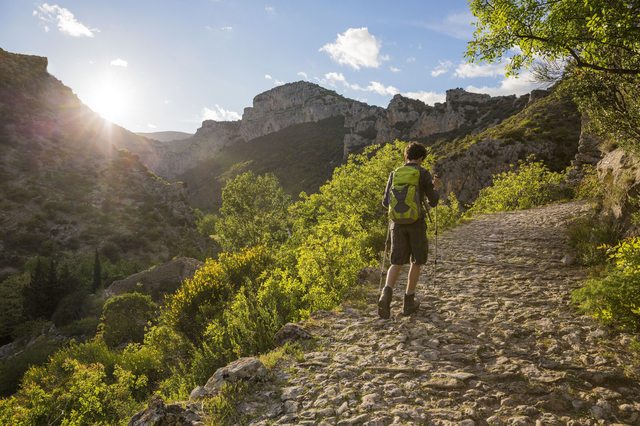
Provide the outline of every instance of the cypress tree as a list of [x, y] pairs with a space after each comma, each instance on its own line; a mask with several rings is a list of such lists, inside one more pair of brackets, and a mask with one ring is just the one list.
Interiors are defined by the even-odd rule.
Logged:
[[97, 248], [96, 247], [95, 252], [93, 270], [93, 278], [92, 289], [93, 293], [96, 293], [102, 284], [100, 256]]
[[38, 257], [34, 271], [30, 275], [30, 280], [28, 285], [23, 288], [23, 303], [24, 311], [30, 319], [44, 318], [45, 314], [43, 307], [47, 297], [46, 291], [47, 283], [47, 277], [40, 257]]

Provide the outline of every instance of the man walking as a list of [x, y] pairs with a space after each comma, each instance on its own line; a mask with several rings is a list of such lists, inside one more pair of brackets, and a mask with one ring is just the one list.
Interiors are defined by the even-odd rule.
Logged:
[[391, 265], [387, 273], [385, 286], [382, 291], [378, 304], [378, 312], [380, 317], [386, 319], [390, 318], [390, 307], [393, 291], [403, 264], [411, 263], [403, 306], [403, 315], [409, 315], [418, 310], [420, 302], [415, 299], [415, 289], [419, 277], [421, 266], [426, 263], [428, 247], [425, 217], [426, 213], [423, 203], [426, 197], [431, 207], [435, 207], [439, 199], [438, 191], [440, 184], [439, 178], [433, 179], [428, 171], [421, 166], [427, 155], [427, 150], [421, 143], [413, 142], [406, 147], [404, 154], [405, 164], [391, 173], [386, 188], [382, 205], [389, 209], [391, 240]]

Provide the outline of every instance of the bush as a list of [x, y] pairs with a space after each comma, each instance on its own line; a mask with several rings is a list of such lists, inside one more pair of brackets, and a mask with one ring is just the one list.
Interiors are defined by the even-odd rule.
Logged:
[[6, 396], [14, 393], [17, 389], [20, 381], [24, 373], [32, 366], [37, 366], [46, 363], [47, 359], [64, 343], [59, 340], [44, 337], [26, 347], [13, 357], [0, 360], [0, 396]]
[[578, 304], [580, 308], [606, 323], [617, 325], [624, 329], [640, 330], [640, 237], [635, 237], [624, 240], [609, 250], [609, 258], [613, 263], [609, 272], [602, 277], [588, 280], [584, 287], [577, 290], [573, 293], [574, 302]]
[[586, 199], [601, 199], [603, 195], [603, 186], [598, 177], [596, 168], [592, 165], [586, 164], [582, 166], [583, 176], [575, 189], [575, 198], [579, 200]]
[[597, 216], [593, 216], [585, 217], [576, 219], [569, 224], [567, 231], [569, 243], [576, 251], [578, 261], [583, 265], [589, 266], [603, 265], [607, 259], [606, 252], [602, 247], [604, 245], [613, 244], [617, 239], [618, 233], [612, 224], [600, 220]]
[[479, 196], [468, 211], [466, 215], [524, 209], [542, 205], [562, 198], [568, 194], [564, 193], [560, 183], [564, 180], [564, 174], [549, 171], [543, 162], [520, 162], [518, 168], [494, 175], [492, 185], [481, 190]]
[[192, 343], [200, 342], [204, 331], [208, 324], [221, 316], [237, 291], [246, 280], [254, 280], [267, 269], [271, 262], [271, 258], [264, 247], [254, 247], [238, 253], [228, 254], [223, 253], [218, 260], [208, 259], [202, 267], [198, 269], [192, 278], [185, 280], [179, 289], [167, 298], [166, 307], [163, 311], [163, 319], [167, 325], [184, 334]]
[[126, 293], [107, 300], [104, 306], [100, 326], [99, 324], [100, 334], [105, 342], [111, 349], [128, 343], [139, 343], [143, 342], [145, 329], [147, 325], [156, 315], [157, 306], [152, 300], [150, 296], [137, 293]]

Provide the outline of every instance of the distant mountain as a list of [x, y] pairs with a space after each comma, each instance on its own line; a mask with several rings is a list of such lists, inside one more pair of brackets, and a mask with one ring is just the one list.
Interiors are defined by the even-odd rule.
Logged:
[[[419, 140], [431, 145], [440, 136], [450, 139], [481, 131], [522, 110], [528, 103], [529, 95], [493, 97], [486, 95], [469, 93], [461, 89], [447, 90], [446, 103], [429, 106], [420, 101], [396, 95], [385, 109], [347, 98], [316, 84], [302, 81], [281, 85], [254, 97], [253, 106], [245, 109], [241, 120], [228, 122], [204, 121], [193, 137], [160, 145], [153, 145], [153, 149], [139, 154], [142, 161], [156, 173], [168, 179], [179, 179], [187, 184], [191, 203], [201, 208], [214, 210], [220, 203], [221, 186], [230, 173], [248, 169], [258, 172], [275, 172], [294, 196], [300, 191], [314, 192], [328, 176], [326, 158], [330, 158], [330, 165], [341, 163], [349, 153], [356, 152], [371, 144], [386, 143], [395, 139]], [[302, 153], [318, 150], [317, 143], [326, 155], [308, 163], [304, 174], [287, 174], [291, 164], [288, 152], [297, 153], [304, 163]], [[235, 168], [232, 158], [243, 166]]]
[[106, 121], [81, 103], [71, 90], [47, 72], [47, 58], [16, 54], [0, 50], [0, 277], [16, 270], [31, 256], [56, 254], [65, 251], [92, 251], [96, 247], [113, 260], [122, 257], [147, 263], [172, 258], [186, 242], [197, 246], [197, 237], [193, 231], [194, 217], [182, 185], [168, 182], [150, 172], [137, 156], [121, 149], [125, 148], [151, 159], [160, 143], [144, 138]]
[[167, 142], [186, 139], [192, 137], [194, 134], [190, 133], [175, 131], [161, 131], [159, 132], [147, 132], [149, 133], [141, 132], [136, 132], [137, 135], [141, 136], [161, 142]]

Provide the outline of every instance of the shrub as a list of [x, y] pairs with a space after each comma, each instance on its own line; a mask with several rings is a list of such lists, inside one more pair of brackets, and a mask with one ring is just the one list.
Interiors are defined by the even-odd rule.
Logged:
[[607, 323], [615, 324], [625, 329], [640, 330], [640, 236], [624, 240], [609, 250], [609, 258], [612, 262], [611, 270], [602, 277], [588, 280], [585, 286], [575, 291], [573, 295], [574, 300], [582, 310], [590, 313], [595, 317]]
[[575, 198], [580, 200], [585, 199], [601, 199], [603, 195], [603, 188], [602, 184], [598, 178], [596, 167], [586, 164], [582, 166], [583, 176], [575, 189]]
[[163, 311], [163, 319], [168, 325], [184, 335], [192, 342], [199, 342], [206, 327], [210, 322], [220, 317], [237, 291], [246, 280], [255, 280], [271, 264], [271, 258], [264, 247], [254, 247], [237, 253], [227, 254], [223, 253], [218, 260], [208, 259], [202, 267], [198, 269], [192, 278], [185, 280], [179, 289], [167, 299], [166, 307]]
[[134, 342], [139, 343], [143, 341], [145, 328], [149, 322], [155, 317], [157, 306], [152, 300], [150, 296], [137, 293], [126, 293], [107, 300], [103, 308], [100, 326], [99, 327], [101, 336], [109, 347], [114, 348], [129, 343]]
[[552, 172], [541, 162], [534, 162], [527, 163], [521, 161], [518, 168], [494, 175], [492, 185], [481, 190], [479, 196], [467, 213], [469, 215], [511, 210], [526, 209], [542, 205], [561, 198], [565, 195], [560, 184], [564, 179], [564, 174]]
[[600, 220], [597, 216], [593, 216], [585, 217], [576, 219], [569, 224], [567, 231], [569, 243], [576, 251], [578, 261], [583, 265], [588, 266], [592, 266], [604, 264], [607, 261], [606, 252], [602, 247], [603, 245], [612, 244], [617, 240], [618, 234], [613, 224]]

